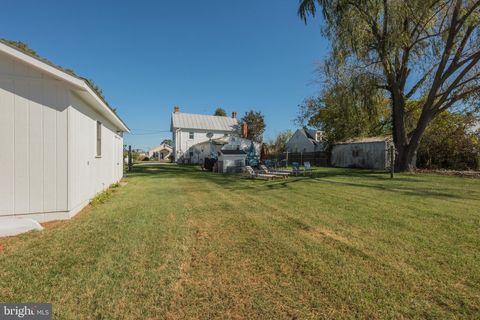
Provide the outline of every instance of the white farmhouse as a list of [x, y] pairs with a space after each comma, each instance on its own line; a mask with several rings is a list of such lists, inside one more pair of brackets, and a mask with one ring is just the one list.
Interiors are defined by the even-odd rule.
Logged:
[[172, 114], [171, 127], [173, 146], [173, 154], [175, 162], [179, 162], [200, 163], [200, 154], [205, 152], [205, 150], [201, 150], [195, 146], [207, 141], [239, 134], [239, 128], [235, 112], [232, 113], [232, 117], [194, 114], [185, 113], [181, 113], [177, 105]]
[[286, 148], [288, 152], [295, 153], [304, 152], [314, 152], [323, 150], [322, 135], [322, 131], [316, 130], [312, 130], [303, 128], [297, 130], [289, 140], [286, 144]]
[[87, 81], [6, 44], [0, 41], [0, 145], [2, 149], [0, 153], [0, 218], [29, 217], [41, 222], [52, 220], [70, 218], [78, 212], [97, 194], [122, 178], [123, 133], [130, 131], [127, 127], [90, 86]]

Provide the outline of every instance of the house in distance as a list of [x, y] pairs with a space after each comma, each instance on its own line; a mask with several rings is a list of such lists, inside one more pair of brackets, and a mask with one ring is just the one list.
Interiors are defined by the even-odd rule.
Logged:
[[174, 161], [178, 163], [201, 163], [202, 155], [208, 151], [204, 147], [202, 150], [199, 146], [213, 140], [238, 135], [239, 131], [239, 127], [235, 111], [231, 117], [223, 116], [206, 115], [185, 113], [181, 112], [179, 107], [175, 106], [172, 114], [171, 123], [171, 127], [173, 147], [173, 153]]
[[286, 150], [291, 153], [308, 152], [314, 152], [323, 150], [322, 136], [322, 131], [310, 129], [302, 128], [297, 130], [288, 141], [286, 144]]

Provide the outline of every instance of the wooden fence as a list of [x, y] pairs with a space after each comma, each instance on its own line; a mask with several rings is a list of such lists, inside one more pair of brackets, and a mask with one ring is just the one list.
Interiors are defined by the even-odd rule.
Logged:
[[287, 165], [291, 165], [293, 161], [294, 162], [299, 162], [302, 166], [307, 160], [313, 166], [321, 166], [325, 167], [330, 166], [329, 153], [325, 151], [319, 151], [315, 152], [300, 152], [296, 153], [288, 152], [277, 154], [269, 154], [267, 159], [278, 162], [284, 160], [286, 160]]

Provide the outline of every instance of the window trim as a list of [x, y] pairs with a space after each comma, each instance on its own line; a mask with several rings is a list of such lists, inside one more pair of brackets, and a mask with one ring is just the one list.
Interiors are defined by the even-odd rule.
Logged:
[[96, 121], [96, 150], [95, 157], [97, 158], [101, 158], [102, 156], [102, 136], [103, 126], [102, 122], [98, 121]]

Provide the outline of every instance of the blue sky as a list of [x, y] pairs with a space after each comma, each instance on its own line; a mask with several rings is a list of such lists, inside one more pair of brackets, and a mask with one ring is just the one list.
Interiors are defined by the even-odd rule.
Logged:
[[223, 107], [229, 114], [235, 110], [240, 117], [249, 109], [260, 110], [265, 116], [267, 126], [265, 138], [270, 138], [284, 129], [296, 129], [292, 121], [296, 116], [298, 103], [319, 91], [314, 69], [328, 52], [328, 42], [320, 36], [320, 21], [311, 21], [306, 27], [296, 14], [298, 0], [276, 0], [146, 1], [107, 0], [97, 1], [3, 0], [0, 15], [0, 37], [26, 42], [41, 55], [64, 67], [73, 69], [77, 74], [94, 80], [103, 90], [108, 101], [132, 130], [133, 134], [125, 136], [125, 142], [136, 148], [148, 148], [171, 136], [169, 132], [150, 134], [144, 129], [169, 130], [170, 116], [173, 106], [178, 104], [183, 112], [212, 114], [216, 107]]

